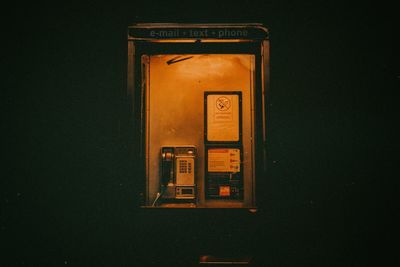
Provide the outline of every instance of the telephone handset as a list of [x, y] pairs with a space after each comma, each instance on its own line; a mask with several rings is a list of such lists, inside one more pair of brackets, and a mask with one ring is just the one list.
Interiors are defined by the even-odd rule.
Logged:
[[161, 181], [161, 186], [166, 186], [169, 184], [173, 183], [174, 179], [173, 168], [174, 167], [173, 160], [174, 157], [173, 148], [167, 147], [162, 149], [162, 168]]
[[193, 202], [195, 199], [195, 172], [196, 150], [195, 146], [166, 146], [161, 148], [161, 163], [160, 186], [160, 193], [159, 198], [164, 202], [179, 202], [186, 201]]

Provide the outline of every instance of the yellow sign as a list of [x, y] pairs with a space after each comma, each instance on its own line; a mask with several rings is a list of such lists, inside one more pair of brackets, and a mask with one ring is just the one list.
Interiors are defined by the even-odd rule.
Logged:
[[207, 141], [223, 141], [234, 142], [239, 141], [239, 96], [235, 94], [208, 94], [207, 97]]
[[240, 172], [240, 149], [223, 149], [217, 148], [215, 149], [208, 149], [208, 171], [211, 172], [232, 172], [230, 173]]

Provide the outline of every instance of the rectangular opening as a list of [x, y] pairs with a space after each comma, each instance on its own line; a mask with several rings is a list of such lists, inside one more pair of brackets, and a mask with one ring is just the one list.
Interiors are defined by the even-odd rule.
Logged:
[[[255, 54], [146, 54], [141, 56], [142, 76], [142, 89], [144, 93], [145, 105], [146, 195], [146, 206], [165, 207], [188, 205], [199, 207], [253, 207], [254, 169], [254, 132]], [[223, 183], [218, 185], [219, 198], [209, 198], [207, 181], [208, 155], [209, 144], [222, 149], [231, 149], [231, 143], [238, 145], [241, 162], [232, 165], [240, 168], [242, 192], [239, 198], [232, 197], [237, 189], [232, 183]], [[217, 168], [215, 160], [212, 168]], [[206, 106], [207, 96], [210, 103]], [[215, 106], [219, 103], [227, 106]], [[233, 155], [232, 160], [238, 160]]]

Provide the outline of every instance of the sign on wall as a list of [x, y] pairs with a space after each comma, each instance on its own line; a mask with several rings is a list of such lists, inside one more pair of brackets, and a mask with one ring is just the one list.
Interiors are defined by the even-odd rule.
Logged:
[[240, 92], [220, 93], [210, 92], [206, 92], [205, 100], [206, 102], [206, 141], [214, 142], [238, 142], [240, 139], [240, 106], [241, 96]]

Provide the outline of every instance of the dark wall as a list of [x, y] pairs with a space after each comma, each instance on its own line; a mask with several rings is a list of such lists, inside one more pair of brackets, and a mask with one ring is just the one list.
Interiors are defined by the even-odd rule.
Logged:
[[[395, 197], [399, 188], [393, 171], [398, 144], [395, 132], [394, 91], [399, 85], [399, 66], [396, 60], [393, 7], [373, 4], [352, 5], [338, 2], [327, 3], [303, 2], [298, 4], [243, 2], [233, 3], [221, 1], [192, 3], [176, 1], [165, 4], [146, 1], [142, 3], [99, 5], [95, 4], [69, 5], [26, 5], [9, 8], [3, 22], [4, 34], [2, 108], [2, 145], [3, 159], [0, 231], [6, 266], [57, 266], [62, 265], [85, 266], [123, 266], [154, 263], [171, 266], [192, 264], [200, 253], [252, 254], [260, 266], [363, 266], [388, 260], [399, 260], [394, 248], [388, 245], [395, 237]], [[271, 33], [271, 65], [270, 112], [268, 119], [268, 174], [259, 178], [263, 193], [256, 196], [261, 209], [255, 216], [239, 212], [193, 211], [185, 213], [140, 211], [136, 209], [137, 180], [131, 172], [134, 161], [129, 147], [124, 97], [126, 74], [126, 27], [133, 22], [260, 22], [266, 24]]]

